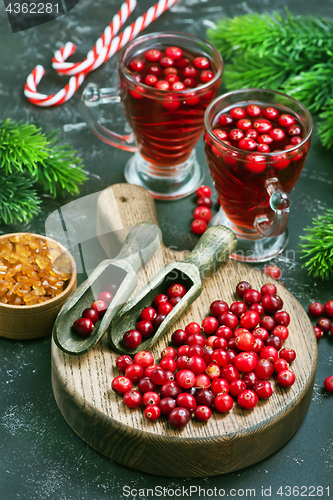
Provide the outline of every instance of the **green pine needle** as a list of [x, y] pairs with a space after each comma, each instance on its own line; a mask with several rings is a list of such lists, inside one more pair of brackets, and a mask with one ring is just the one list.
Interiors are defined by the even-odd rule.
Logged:
[[18, 172], [5, 175], [0, 170], [0, 182], [1, 186], [0, 195], [0, 215], [4, 223], [7, 224], [21, 222], [26, 222], [33, 218], [39, 211], [41, 202], [36, 192], [32, 187], [30, 179]]
[[82, 159], [76, 156], [76, 151], [72, 149], [68, 144], [64, 145], [57, 145], [59, 138], [59, 131], [55, 130], [45, 135], [48, 141], [49, 155], [46, 159], [38, 164], [38, 169], [35, 178], [43, 187], [45, 191], [56, 197], [58, 193], [63, 195], [67, 193], [73, 195], [79, 193], [79, 186], [87, 180], [87, 175], [82, 169]]
[[16, 123], [8, 119], [5, 121], [0, 121], [0, 169], [4, 169], [6, 174], [11, 173], [16, 169], [22, 172], [26, 169], [33, 175], [37, 172], [37, 163], [47, 158], [49, 154], [46, 148], [47, 144], [46, 138], [34, 124], [25, 124], [21, 122]]
[[[323, 146], [329, 149], [333, 149], [333, 98], [328, 100], [327, 104], [324, 108], [322, 113], [319, 114], [319, 117], [324, 120], [318, 126], [318, 132], [321, 142]], [[326, 82], [329, 84], [330, 82]]]
[[324, 215], [314, 218], [312, 227], [305, 228], [306, 234], [300, 237], [303, 243], [300, 244], [302, 254], [301, 259], [308, 259], [302, 266], [307, 268], [309, 274], [311, 274], [322, 279], [327, 279], [333, 276], [333, 209], [328, 209]]
[[317, 113], [325, 107], [328, 101], [333, 94], [333, 61], [329, 63], [322, 63], [314, 65], [310, 70], [299, 74], [288, 79], [283, 86], [284, 92], [298, 100], [306, 106], [310, 112]]

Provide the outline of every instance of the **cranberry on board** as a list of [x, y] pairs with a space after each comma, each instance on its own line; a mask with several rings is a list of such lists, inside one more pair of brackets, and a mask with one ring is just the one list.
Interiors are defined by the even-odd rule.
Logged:
[[254, 338], [253, 334], [245, 329], [241, 329], [243, 330], [238, 333], [237, 332], [236, 340], [235, 342], [238, 349], [242, 351], [249, 351], [252, 349], [255, 342], [255, 338]]
[[150, 421], [154, 421], [158, 419], [159, 418], [161, 414], [161, 410], [159, 406], [157, 405], [150, 405], [145, 408], [144, 413], [145, 418]]
[[247, 282], [246, 281], [242, 281], [238, 283], [236, 287], [236, 293], [237, 293], [239, 297], [243, 298], [245, 292], [251, 289], [251, 285]]
[[156, 392], [156, 389], [157, 387], [152, 381], [149, 377], [144, 377], [140, 379], [140, 380], [137, 387], [141, 394], [142, 393], [143, 394], [147, 392]]
[[253, 303], [255, 304], [251, 304], [251, 307], [250, 305], [249, 310], [251, 310], [256, 311], [259, 315], [261, 318], [264, 315], [265, 311], [263, 306], [259, 303]]
[[216, 333], [215, 332], [219, 326], [219, 322], [216, 317], [212, 316], [207, 316], [202, 322], [201, 326], [203, 331], [206, 335], [210, 335], [214, 333]]
[[276, 286], [274, 284], [270, 283], [265, 283], [261, 288], [261, 295], [263, 296], [267, 294], [275, 295], [277, 292]]
[[256, 364], [253, 371], [257, 376], [259, 380], [262, 380], [267, 379], [271, 377], [274, 371], [274, 366], [273, 362], [268, 359], [259, 359]]
[[212, 414], [212, 413], [211, 409], [208, 406], [202, 405], [198, 406], [197, 406], [194, 413], [197, 420], [204, 422], [210, 419]]
[[275, 373], [279, 373], [281, 370], [285, 370], [289, 368], [289, 366], [288, 362], [284, 359], [280, 357], [276, 360], [275, 360], [273, 364]]
[[253, 391], [249, 389], [246, 389], [246, 390], [239, 394], [237, 398], [237, 402], [241, 408], [249, 410], [254, 408], [258, 402], [258, 398], [257, 394]]
[[123, 395], [124, 394], [132, 389], [132, 383], [130, 379], [126, 377], [121, 375], [116, 377], [112, 380], [111, 386], [113, 390], [119, 394]]
[[250, 289], [246, 291], [243, 296], [243, 302], [248, 306], [249, 306], [255, 303], [260, 303], [262, 299], [262, 297], [261, 293], [254, 289]]
[[190, 357], [187, 363], [186, 367], [196, 375], [202, 374], [205, 373], [207, 366], [205, 362], [202, 357], [198, 356], [193, 356], [191, 357]]
[[254, 329], [259, 323], [260, 321], [260, 316], [256, 311], [250, 310], [246, 312], [245, 312], [240, 319], [240, 325], [241, 327], [246, 328], [250, 330]]
[[120, 355], [116, 360], [116, 366], [119, 371], [121, 371], [125, 372], [126, 368], [131, 365], [133, 364], [133, 360], [131, 357], [131, 356], [124, 354], [126, 355]]
[[161, 410], [161, 413], [164, 415], [168, 415], [176, 406], [176, 400], [170, 397], [164, 397], [158, 403]]
[[255, 385], [258, 381], [259, 380], [257, 375], [253, 371], [249, 372], [246, 372], [242, 374], [242, 379], [245, 384], [247, 389], [249, 389], [253, 390]]
[[223, 394], [219, 394], [215, 397], [214, 404], [215, 409], [220, 413], [226, 413], [230, 411], [233, 407], [233, 401], [232, 397], [228, 394], [222, 393]]
[[270, 316], [263, 316], [260, 321], [260, 326], [265, 329], [269, 332], [271, 332], [276, 325], [276, 323], [274, 319]]
[[125, 405], [129, 408], [135, 408], [141, 405], [142, 400], [142, 396], [139, 391], [134, 390], [130, 390], [123, 395], [123, 401]]
[[125, 373], [125, 377], [128, 377], [134, 384], [138, 383], [141, 378], [142, 378], [144, 374], [144, 370], [143, 367], [137, 364], [134, 363], [132, 364], [126, 368]]
[[283, 387], [290, 387], [294, 384], [295, 380], [295, 376], [294, 373], [287, 369], [288, 370], [281, 370], [277, 375], [277, 382]]
[[272, 396], [273, 392], [273, 387], [271, 383], [269, 381], [265, 380], [261, 380], [256, 383], [254, 387], [254, 391], [260, 399], [267, 399]]
[[142, 401], [143, 405], [146, 406], [154, 404], [159, 404], [160, 400], [160, 396], [155, 392], [154, 391], [150, 391], [143, 394]]
[[188, 335], [185, 331], [181, 329], [177, 329], [177, 330], [173, 332], [171, 339], [173, 343], [177, 346], [180, 346], [186, 343], [188, 336]]
[[296, 352], [292, 349], [287, 347], [282, 349], [281, 350], [279, 353], [280, 358], [286, 359], [285, 360], [289, 363], [290, 363], [296, 359]]
[[239, 318], [247, 311], [247, 307], [246, 306], [243, 302], [239, 301], [235, 301], [237, 302], [233, 302], [230, 306], [230, 312], [231, 312]]
[[198, 390], [203, 389], [209, 389], [209, 388], [211, 385], [211, 381], [209, 377], [205, 374], [200, 374], [196, 376], [196, 380], [194, 386], [194, 388]]
[[227, 312], [229, 310], [229, 306], [228, 305], [225, 301], [221, 300], [214, 300], [210, 305], [210, 311], [212, 315], [218, 318], [223, 312]]
[[282, 325], [286, 327], [290, 324], [290, 318], [289, 314], [285, 311], [279, 311], [274, 314], [273, 318], [277, 325]]
[[221, 326], [226, 326], [232, 329], [233, 330], [236, 328], [239, 322], [238, 317], [233, 314], [230, 312], [225, 312], [221, 314], [218, 319]]
[[235, 365], [237, 369], [241, 372], [248, 372], [252, 371], [255, 367], [257, 363], [257, 359], [254, 353], [252, 352], [245, 351], [238, 354], [235, 359]]
[[168, 419], [172, 426], [178, 429], [183, 428], [186, 426], [190, 419], [191, 415], [190, 411], [185, 408], [181, 407], [175, 407], [169, 414]]
[[282, 272], [280, 268], [276, 265], [268, 265], [264, 267], [263, 272], [271, 277], [275, 279], [280, 279]]
[[152, 354], [150, 352], [146, 351], [140, 351], [135, 354], [133, 359], [134, 361], [134, 363], [136, 363], [142, 366], [144, 369], [153, 364], [154, 364], [154, 358]]
[[261, 301], [263, 306], [267, 312], [273, 314], [282, 309], [283, 305], [283, 301], [282, 300], [278, 295], [273, 295], [267, 294], [262, 297], [262, 301]]
[[187, 409], [191, 412], [192, 412], [196, 409], [197, 404], [196, 400], [194, 396], [188, 393], [184, 393], [179, 394], [176, 399], [176, 403], [178, 407], [183, 407]]

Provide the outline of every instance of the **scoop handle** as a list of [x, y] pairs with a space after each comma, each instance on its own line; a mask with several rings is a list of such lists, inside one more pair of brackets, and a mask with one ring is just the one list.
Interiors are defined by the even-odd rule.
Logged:
[[118, 255], [117, 255], [116, 260], [126, 260], [130, 264], [134, 271], [138, 271], [150, 258], [160, 246], [162, 238], [162, 233], [158, 226], [149, 222], [141, 222], [131, 228]]
[[201, 278], [210, 272], [218, 269], [229, 257], [233, 252], [237, 244], [237, 240], [235, 235], [231, 229], [221, 225], [216, 225], [207, 229], [201, 237], [191, 253], [183, 262], [193, 263], [198, 268]]

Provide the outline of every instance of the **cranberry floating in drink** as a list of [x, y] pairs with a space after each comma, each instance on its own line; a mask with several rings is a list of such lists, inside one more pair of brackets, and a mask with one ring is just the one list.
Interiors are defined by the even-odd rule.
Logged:
[[290, 203], [288, 195], [294, 187], [303, 169], [309, 150], [312, 131], [312, 117], [301, 103], [286, 95], [274, 91], [255, 89], [245, 89], [224, 94], [213, 101], [207, 109], [205, 116], [205, 148], [208, 164], [218, 195], [221, 207], [213, 223], [226, 225], [234, 230], [238, 240], [237, 252], [231, 256], [239, 261], [263, 262], [272, 258], [282, 252], [287, 243], [287, 227]]
[[[208, 43], [190, 34], [168, 32], [145, 35], [133, 40], [119, 54], [118, 74], [119, 78], [119, 94], [113, 89], [99, 89], [94, 85], [88, 85], [83, 94], [83, 114], [89, 126], [98, 137], [109, 144], [136, 153], [125, 166], [125, 178], [130, 183], [140, 185], [148, 189], [155, 198], [166, 199], [177, 199], [194, 192], [202, 183], [204, 171], [197, 161], [194, 148], [204, 130], [204, 113], [210, 102], [217, 96], [222, 77], [223, 63], [219, 52]], [[107, 129], [99, 123], [92, 113], [91, 108], [101, 104], [118, 102], [121, 100], [126, 120], [134, 135], [121, 135]], [[114, 124], [117, 118], [113, 117]]]

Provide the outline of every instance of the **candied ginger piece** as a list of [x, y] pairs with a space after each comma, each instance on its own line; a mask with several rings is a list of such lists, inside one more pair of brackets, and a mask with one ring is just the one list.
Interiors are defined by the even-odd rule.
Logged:
[[31, 255], [31, 251], [29, 247], [30, 246], [25, 245], [21, 243], [17, 243], [16, 246], [16, 254], [19, 256], [28, 257]]
[[21, 269], [22, 274], [26, 275], [27, 274], [32, 274], [35, 270], [33, 266], [29, 263], [24, 263], [22, 266], [22, 271]]
[[15, 293], [19, 290], [20, 290], [20, 289], [22, 285], [20, 282], [16, 282], [12, 289], [12, 292]]
[[48, 259], [44, 257], [39, 255], [40, 256], [37, 256], [35, 260], [40, 269], [44, 269], [48, 267], [49, 265], [49, 261]]

